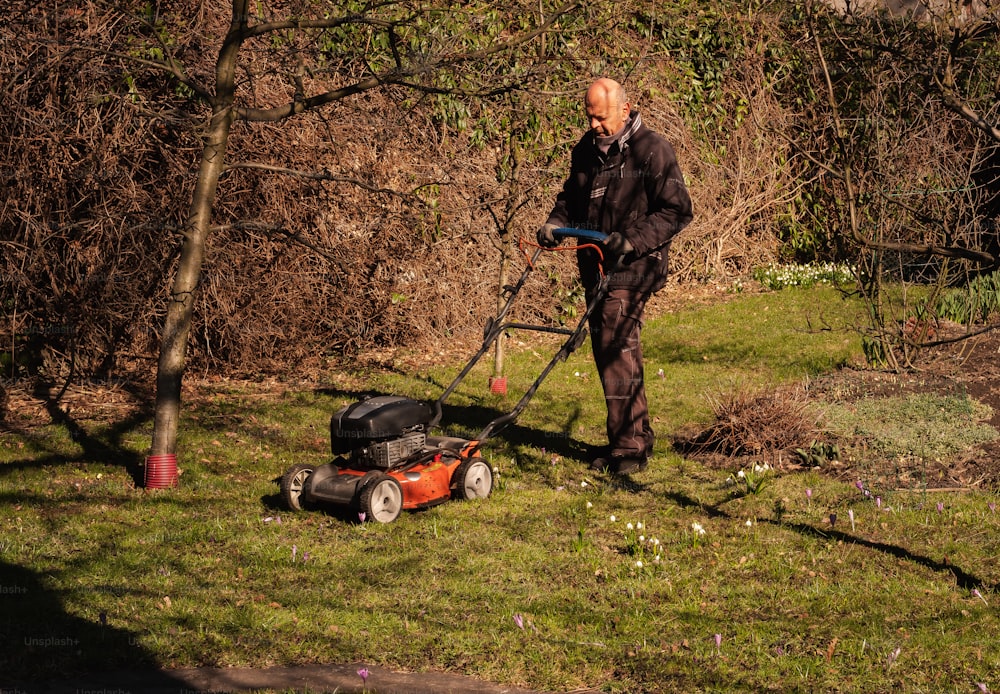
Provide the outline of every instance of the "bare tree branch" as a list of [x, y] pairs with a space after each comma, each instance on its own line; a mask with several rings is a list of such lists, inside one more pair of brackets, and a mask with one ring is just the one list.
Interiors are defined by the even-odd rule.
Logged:
[[[395, 84], [419, 91], [445, 93], [437, 88], [407, 81], [412, 77], [440, 69], [454, 67], [463, 63], [476, 61], [506, 52], [518, 46], [528, 43], [549, 31], [559, 19], [578, 6], [578, 0], [571, 0], [562, 5], [536, 29], [508, 41], [475, 51], [441, 56], [428, 63], [420, 63], [408, 68], [398, 67], [392, 70], [358, 80], [350, 85], [325, 92], [280, 106], [267, 109], [235, 107], [233, 112], [237, 118], [258, 122], [277, 121], [384, 85]], [[455, 93], [456, 89], [449, 89], [449, 93]], [[310, 28], [324, 28], [318, 25]], [[325, 20], [315, 20], [321, 24]]]
[[333, 174], [328, 171], [304, 171], [279, 166], [250, 162], [235, 162], [227, 165], [226, 169], [248, 169], [283, 174], [310, 180], [347, 183], [373, 193], [386, 194], [404, 198], [408, 200], [423, 205], [427, 204], [416, 195], [416, 191], [436, 183], [425, 183], [408, 192], [400, 191], [394, 189], [377, 187], [359, 179], [341, 176]]
[[964, 101], [958, 97], [954, 89], [948, 86], [950, 78], [946, 75], [943, 83], [936, 75], [935, 79], [940, 89], [944, 104], [998, 143], [1000, 143], [1000, 128], [988, 122]]

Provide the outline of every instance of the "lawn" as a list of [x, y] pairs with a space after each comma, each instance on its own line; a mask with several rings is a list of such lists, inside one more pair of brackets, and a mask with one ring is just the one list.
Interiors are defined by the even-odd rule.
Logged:
[[[999, 540], [996, 489], [945, 492], [860, 485], [810, 469], [796, 472], [747, 471], [752, 479], [678, 455], [670, 446], [670, 432], [711, 423], [713, 394], [808, 380], [861, 360], [860, 338], [846, 327], [857, 321], [861, 308], [826, 286], [735, 296], [724, 302], [661, 313], [645, 327], [647, 385], [660, 439], [650, 469], [621, 480], [586, 470], [589, 447], [602, 443], [603, 407], [598, 380], [586, 347], [556, 368], [520, 419], [483, 448], [497, 476], [490, 499], [447, 503], [382, 526], [347, 512], [290, 512], [281, 505], [275, 480], [294, 462], [327, 463], [329, 414], [366, 393], [390, 393], [434, 400], [462, 365], [453, 363], [417, 369], [334, 364], [316, 380], [260, 383], [206, 379], [189, 383], [179, 446], [180, 485], [172, 490], [144, 490], [135, 484], [152, 435], [148, 410], [47, 423], [13, 411], [0, 444], [0, 688], [88, 669], [361, 662], [399, 670], [457, 672], [496, 682], [558, 692], [590, 687], [607, 692], [789, 691], [958, 692], [1000, 691]], [[488, 393], [486, 367], [476, 369], [448, 403], [443, 423], [448, 431], [472, 436], [528, 385], [550, 354], [543, 339], [508, 351], [508, 398]], [[873, 410], [838, 406], [837, 425], [857, 428], [849, 414]], [[906, 409], [904, 431], [921, 430], [920, 413]]]

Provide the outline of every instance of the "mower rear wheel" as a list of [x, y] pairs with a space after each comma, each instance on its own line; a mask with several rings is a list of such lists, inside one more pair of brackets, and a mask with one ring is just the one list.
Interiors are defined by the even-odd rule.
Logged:
[[314, 467], [306, 464], [297, 464], [289, 468], [283, 476], [280, 483], [281, 496], [287, 507], [294, 511], [304, 510], [305, 506], [302, 496], [307, 480], [314, 471]]
[[455, 470], [452, 477], [452, 484], [455, 498], [465, 500], [489, 497], [493, 487], [493, 475], [491, 467], [481, 457], [472, 457], [460, 464]]
[[397, 519], [402, 511], [403, 501], [403, 494], [400, 482], [382, 472], [375, 476], [363, 487], [360, 498], [360, 509], [368, 517], [382, 523], [389, 523]]

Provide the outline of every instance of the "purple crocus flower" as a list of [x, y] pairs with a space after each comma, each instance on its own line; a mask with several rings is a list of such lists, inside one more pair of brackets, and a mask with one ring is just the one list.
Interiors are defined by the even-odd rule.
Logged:
[[359, 522], [364, 523], [366, 519], [366, 512], [362, 511], [358, 513]]
[[996, 503], [994, 502], [989, 502], [988, 504], [988, 508], [989, 508], [991, 512], [996, 512]]
[[367, 667], [363, 667], [359, 669], [358, 668], [357, 673], [361, 678], [363, 682], [363, 686], [366, 685], [367, 680], [370, 674], [370, 673]]
[[831, 527], [834, 527], [837, 519], [837, 514], [832, 512], [829, 516], [829, 520]]
[[721, 649], [722, 635], [718, 633], [717, 632], [714, 636], [714, 640], [717, 650], [717, 651]]
[[938, 502], [937, 501], [936, 508], [939, 513], [943, 512], [944, 508], [944, 506], [943, 502]]
[[522, 615], [518, 613], [513, 615], [513, 619], [516, 624], [520, 629], [524, 630], [524, 624]]
[[863, 481], [859, 479], [860, 480], [857, 480], [855, 484], [856, 488], [860, 491], [864, 491], [864, 486]]

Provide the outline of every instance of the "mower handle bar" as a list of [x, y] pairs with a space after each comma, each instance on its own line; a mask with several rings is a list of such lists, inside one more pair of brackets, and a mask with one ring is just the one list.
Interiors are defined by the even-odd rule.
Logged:
[[553, 236], [557, 238], [564, 238], [573, 237], [590, 242], [598, 243], [602, 243], [607, 239], [608, 235], [596, 230], [583, 229], [579, 229], [568, 227], [560, 227], [553, 230]]
[[[516, 297], [525, 283], [543, 249], [538, 248], [515, 284], [503, 287], [508, 299], [496, 316], [488, 320], [484, 332], [484, 337], [481, 347], [441, 395], [434, 403], [434, 414], [428, 428], [435, 427], [441, 421], [445, 401], [504, 331], [510, 328], [560, 334], [568, 337], [528, 390], [511, 411], [492, 420], [476, 438], [476, 448], [468, 454], [470, 455], [487, 439], [515, 420], [531, 400], [541, 383], [558, 363], [567, 359], [584, 341], [589, 318], [599, 301], [608, 290], [609, 277], [603, 275], [584, 312], [574, 329], [510, 322], [504, 321]], [[553, 235], [558, 239], [573, 237], [592, 243], [602, 243], [608, 236], [598, 231], [561, 227], [553, 230]]]
[[550, 248], [546, 248], [538, 246], [529, 259], [529, 269], [536, 262], [543, 251], [560, 250], [559, 245], [565, 238], [578, 238], [586, 244], [601, 244], [607, 239], [608, 235], [598, 231], [586, 229], [580, 229], [569, 227], [559, 227], [552, 231], [553, 235], [557, 242], [557, 246]]

